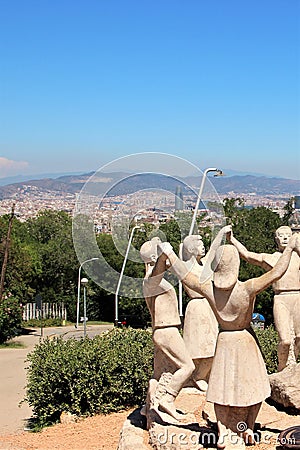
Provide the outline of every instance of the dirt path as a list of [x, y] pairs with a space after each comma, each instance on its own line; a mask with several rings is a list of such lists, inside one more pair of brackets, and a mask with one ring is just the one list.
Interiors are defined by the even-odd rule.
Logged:
[[[0, 348], [0, 435], [7, 433], [11, 433], [23, 431], [28, 419], [32, 416], [32, 411], [28, 404], [24, 402], [20, 407], [19, 405], [25, 396], [26, 374], [25, 368], [27, 364], [25, 361], [29, 352], [41, 341], [41, 329], [32, 329], [31, 333], [22, 335], [14, 339], [14, 341], [23, 343], [24, 348]], [[58, 335], [62, 335], [66, 337], [82, 337], [82, 330], [77, 331], [73, 326], [65, 327], [45, 328], [43, 331], [43, 337]], [[88, 326], [88, 334], [93, 336], [102, 332], [113, 326], [100, 325], [98, 326]]]
[[22, 431], [26, 425], [27, 420], [31, 417], [32, 411], [28, 404], [24, 403], [20, 406], [18, 406], [25, 396], [26, 374], [25, 368], [26, 364], [25, 361], [28, 351], [27, 349], [0, 349], [0, 363], [1, 367], [0, 374], [0, 397], [1, 401], [0, 412], [0, 427], [1, 433], [14, 432]]

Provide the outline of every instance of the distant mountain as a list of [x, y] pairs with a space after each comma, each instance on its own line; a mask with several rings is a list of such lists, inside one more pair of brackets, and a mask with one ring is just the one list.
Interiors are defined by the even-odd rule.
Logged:
[[5, 186], [11, 184], [20, 183], [24, 183], [30, 180], [35, 180], [39, 179], [52, 178], [56, 179], [56, 178], [68, 175], [78, 175], [83, 173], [81, 172], [76, 172], [71, 174], [69, 173], [64, 172], [62, 173], [47, 173], [31, 175], [19, 175], [1, 178], [0, 179], [0, 186]]
[[259, 195], [281, 195], [288, 194], [293, 196], [296, 195], [300, 195], [300, 180], [295, 180], [263, 176], [259, 176], [245, 175], [247, 176], [216, 177], [212, 181], [218, 193], [223, 194], [232, 193], [230, 192], [248, 194], [253, 193]]
[[[114, 195], [127, 194], [143, 189], [152, 188], [162, 189], [174, 192], [178, 185], [182, 185], [182, 190], [185, 194], [188, 191], [186, 185], [191, 187], [198, 192], [200, 181], [199, 177], [192, 177], [178, 178], [151, 173], [145, 174], [130, 174], [123, 172], [116, 172], [104, 174], [95, 174], [92, 172], [87, 174], [79, 174], [64, 175], [57, 178], [45, 178], [27, 181], [0, 186], [0, 199], [10, 198], [22, 190], [28, 189], [28, 186], [33, 186], [41, 192], [74, 193], [78, 193], [89, 179], [91, 179], [88, 185], [88, 193], [92, 195], [101, 195], [105, 193], [110, 196]], [[216, 177], [208, 177], [218, 193], [224, 195], [240, 194], [275, 195], [285, 195], [289, 196], [300, 195], [300, 180], [293, 180], [281, 178], [271, 178], [266, 176], [240, 175]]]

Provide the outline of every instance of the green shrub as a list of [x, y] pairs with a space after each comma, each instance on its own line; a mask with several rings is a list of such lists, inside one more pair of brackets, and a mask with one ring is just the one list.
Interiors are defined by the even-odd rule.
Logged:
[[14, 337], [20, 334], [21, 330], [22, 312], [22, 307], [20, 304], [19, 300], [14, 297], [10, 296], [3, 299], [0, 303], [0, 344], [1, 344]]
[[151, 376], [153, 368], [153, 346], [150, 332], [143, 330], [130, 329], [114, 329], [92, 339], [87, 338], [79, 340], [71, 339], [65, 341], [60, 338], [52, 340], [46, 340], [37, 346], [27, 357], [30, 364], [28, 368], [27, 401], [32, 408], [39, 426], [55, 423], [63, 410], [78, 415], [91, 415], [99, 412], [104, 413], [115, 411], [140, 404], [144, 401], [147, 391], [148, 381]]
[[264, 329], [265, 330], [255, 329], [255, 330], [260, 346], [264, 359], [267, 369], [268, 374], [272, 373], [277, 372], [278, 359], [277, 354], [278, 336], [277, 332], [271, 324], [270, 326]]
[[57, 318], [48, 318], [46, 319], [31, 319], [27, 321], [23, 321], [22, 324], [22, 325], [24, 328], [29, 327], [51, 327], [62, 326], [63, 324], [63, 319]]

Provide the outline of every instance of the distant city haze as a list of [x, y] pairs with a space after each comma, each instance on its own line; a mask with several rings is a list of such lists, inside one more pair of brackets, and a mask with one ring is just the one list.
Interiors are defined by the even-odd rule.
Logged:
[[[201, 176], [179, 177], [166, 177], [158, 173], [139, 173], [134, 175], [123, 172], [100, 173], [91, 184], [90, 198], [86, 202], [91, 205], [93, 218], [98, 231], [108, 232], [110, 228], [112, 215], [118, 215], [118, 209], [129, 201], [132, 194], [142, 201], [140, 216], [150, 221], [158, 219], [160, 215], [168, 214], [164, 218], [171, 218], [176, 208], [176, 195], [179, 185], [182, 196], [181, 208], [189, 212], [195, 207]], [[78, 195], [91, 178], [91, 174], [64, 175], [57, 178], [44, 178], [0, 186], [0, 215], [10, 213], [13, 203], [16, 203], [16, 213], [18, 218], [23, 221], [30, 217], [36, 217], [39, 211], [48, 209], [65, 211], [72, 215]], [[220, 177], [208, 177], [201, 200], [205, 202], [212, 200], [221, 203], [224, 198], [232, 198], [243, 197], [246, 207], [264, 206], [272, 209], [282, 215], [284, 207], [289, 199], [300, 193], [300, 181], [249, 175], [235, 175]], [[202, 201], [199, 208], [203, 208]]]

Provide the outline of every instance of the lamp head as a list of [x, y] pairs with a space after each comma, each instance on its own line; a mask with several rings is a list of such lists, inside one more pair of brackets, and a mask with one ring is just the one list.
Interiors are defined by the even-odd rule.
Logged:
[[82, 278], [81, 280], [81, 284], [86, 285], [88, 283], [88, 279], [86, 278]]
[[221, 169], [217, 169], [216, 174], [215, 172], [214, 177], [223, 176], [225, 176], [225, 174]]

